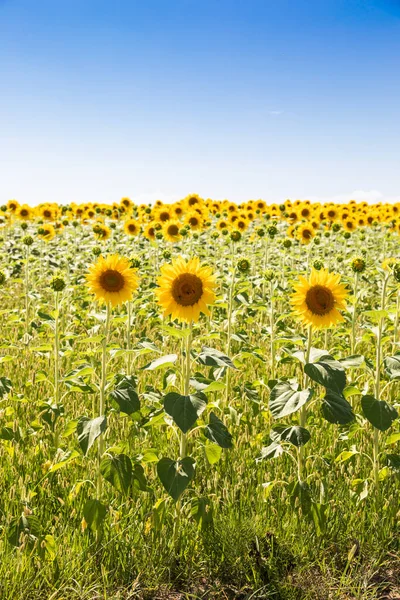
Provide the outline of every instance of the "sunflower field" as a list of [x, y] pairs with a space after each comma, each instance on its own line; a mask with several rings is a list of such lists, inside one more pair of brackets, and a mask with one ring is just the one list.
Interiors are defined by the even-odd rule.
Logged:
[[0, 207], [0, 558], [0, 600], [255, 599], [400, 599], [400, 258], [399, 253], [400, 205], [350, 202], [340, 205], [292, 201], [271, 205], [259, 199], [241, 204], [203, 199], [195, 193], [174, 204], [135, 205], [128, 197], [115, 204], [21, 205], [15, 199]]

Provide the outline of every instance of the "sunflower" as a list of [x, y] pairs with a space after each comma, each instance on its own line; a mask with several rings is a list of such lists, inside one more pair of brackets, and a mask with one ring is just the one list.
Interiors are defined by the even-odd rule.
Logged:
[[158, 280], [159, 288], [155, 291], [160, 305], [164, 310], [164, 315], [171, 315], [171, 319], [177, 319], [188, 322], [196, 321], [200, 318], [200, 313], [209, 314], [207, 305], [212, 304], [215, 300], [214, 288], [215, 286], [215, 280], [210, 267], [200, 265], [199, 259], [195, 257], [186, 262], [182, 257], [179, 257], [170, 264], [161, 266], [161, 275]]
[[343, 221], [343, 226], [345, 229], [345, 230], [350, 232], [355, 231], [357, 227], [357, 223], [356, 222], [352, 217], [349, 217]]
[[162, 229], [162, 232], [165, 239], [170, 242], [175, 242], [179, 241], [181, 237], [180, 232], [181, 224], [177, 221], [169, 221], [165, 223]]
[[31, 220], [34, 215], [34, 210], [30, 207], [28, 205], [24, 204], [17, 209], [16, 214], [17, 217], [22, 220]]
[[111, 234], [111, 229], [107, 226], [101, 223], [98, 223], [93, 226], [93, 231], [95, 235], [96, 238], [102, 241], [106, 241], [110, 238]]
[[185, 199], [185, 202], [189, 210], [193, 209], [193, 208], [203, 204], [203, 199], [197, 194], [190, 194], [192, 195], [188, 195]]
[[56, 234], [54, 227], [50, 224], [44, 224], [38, 231], [40, 237], [47, 242], [51, 241], [55, 236]]
[[7, 208], [8, 212], [13, 213], [15, 213], [20, 205], [19, 204], [17, 200], [9, 200], [7, 203]]
[[164, 208], [159, 209], [155, 214], [155, 220], [161, 223], [162, 224], [172, 219], [172, 212], [170, 208], [162, 207]]
[[144, 232], [144, 236], [151, 241], [154, 241], [156, 233], [154, 225], [155, 224], [149, 223], [145, 229]]
[[105, 257], [100, 256], [95, 264], [90, 267], [89, 272], [86, 276], [87, 284], [91, 293], [94, 294], [97, 299], [106, 303], [110, 303], [114, 307], [127, 301], [131, 300], [133, 292], [138, 288], [138, 278], [135, 271], [131, 268], [128, 259], [117, 254]]
[[125, 209], [123, 210], [129, 210], [133, 205], [133, 203], [131, 199], [127, 197], [123, 197], [120, 202], [121, 206]]
[[198, 230], [202, 229], [203, 225], [203, 219], [200, 215], [195, 212], [188, 214], [186, 220], [186, 224], [189, 225], [192, 230]]
[[129, 219], [125, 222], [124, 227], [124, 231], [127, 235], [131, 236], [135, 236], [139, 234], [140, 232], [140, 224], [134, 219]]
[[310, 223], [303, 223], [297, 228], [296, 232], [296, 236], [299, 241], [303, 244], [309, 244], [314, 236], [315, 234], [313, 225]]
[[293, 313], [306, 325], [311, 325], [317, 328], [329, 327], [344, 319], [338, 310], [346, 307], [346, 298], [348, 293], [344, 285], [340, 283], [341, 276], [338, 274], [331, 273], [325, 269], [318, 271], [313, 269], [308, 281], [305, 277], [300, 276], [300, 282], [294, 286], [295, 293], [292, 296], [290, 301], [293, 309]]

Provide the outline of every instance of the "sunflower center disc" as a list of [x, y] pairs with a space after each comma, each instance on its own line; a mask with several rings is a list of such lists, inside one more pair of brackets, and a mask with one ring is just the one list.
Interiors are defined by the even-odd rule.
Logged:
[[177, 303], [182, 306], [192, 306], [198, 302], [202, 295], [203, 291], [203, 285], [201, 279], [193, 274], [185, 273], [178, 276], [173, 283], [172, 288], [172, 296]]
[[313, 314], [320, 315], [324, 315], [328, 313], [333, 309], [335, 301], [331, 290], [323, 286], [317, 285], [312, 287], [307, 291], [306, 298], [306, 303], [308, 308]]
[[174, 236], [178, 235], [179, 231], [178, 226], [176, 225], [171, 225], [168, 229], [168, 233], [173, 236]]
[[100, 284], [105, 291], [112, 292], [117, 292], [121, 290], [124, 286], [125, 281], [123, 275], [118, 271], [109, 269], [102, 274], [100, 278]]

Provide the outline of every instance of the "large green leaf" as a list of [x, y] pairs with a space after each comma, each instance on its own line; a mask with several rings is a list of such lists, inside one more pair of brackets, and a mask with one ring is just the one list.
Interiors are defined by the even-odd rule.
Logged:
[[341, 363], [329, 356], [325, 356], [317, 362], [311, 363], [307, 363], [304, 367], [305, 373], [314, 381], [328, 389], [341, 393], [346, 385], [346, 378], [345, 371]]
[[354, 419], [354, 414], [351, 406], [341, 393], [340, 394], [332, 390], [328, 390], [323, 400], [322, 409], [322, 414], [327, 421], [334, 424], [346, 424], [350, 422]]
[[207, 398], [203, 393], [198, 392], [194, 395], [182, 395], [174, 392], [170, 392], [164, 398], [164, 409], [173, 419], [177, 426], [178, 426], [184, 434], [194, 425], [197, 419], [205, 409], [207, 404]]
[[362, 409], [365, 416], [374, 427], [381, 431], [385, 431], [390, 428], [393, 422], [398, 416], [397, 410], [385, 401], [378, 401], [371, 395], [366, 395], [361, 398]]
[[384, 361], [385, 368], [391, 379], [399, 379], [400, 377], [400, 355], [393, 355], [395, 356], [385, 358]]
[[0, 398], [3, 398], [6, 394], [10, 392], [12, 388], [12, 384], [10, 380], [8, 378], [4, 377], [0, 377]]
[[125, 495], [128, 493], [132, 480], [132, 463], [130, 458], [124, 454], [112, 455], [114, 456], [107, 455], [102, 458], [100, 465], [100, 471], [104, 478], [120, 492]]
[[288, 382], [278, 382], [273, 388], [270, 395], [269, 405], [272, 415], [276, 418], [281, 418], [293, 413], [298, 410], [311, 399], [313, 392], [311, 389], [299, 390]]
[[232, 448], [232, 436], [226, 427], [220, 419], [212, 412], [210, 414], [209, 424], [205, 427], [204, 432], [205, 436], [211, 441], [217, 444], [222, 448]]
[[165, 457], [157, 463], [157, 472], [160, 480], [166, 490], [175, 501], [177, 501], [195, 475], [195, 462], [193, 458], [187, 457], [175, 461]]
[[288, 427], [282, 426], [275, 426], [271, 432], [270, 436], [273, 441], [286, 441], [298, 447], [305, 445], [310, 439], [310, 434], [308, 430], [303, 427], [299, 426], [292, 426]]
[[176, 361], [178, 357], [177, 354], [170, 354], [158, 358], [143, 367], [143, 370], [155, 370], [161, 368], [159, 367], [167, 368], [165, 367], [170, 367]]
[[7, 538], [10, 544], [14, 546], [19, 546], [21, 540], [20, 539], [22, 533], [31, 538], [36, 538], [40, 536], [41, 530], [41, 524], [38, 518], [34, 515], [28, 515], [22, 514], [21, 517], [13, 519], [10, 524], [7, 534]]
[[117, 403], [121, 411], [122, 412], [129, 415], [140, 410], [140, 401], [136, 389], [136, 382], [135, 377], [123, 376], [118, 382], [114, 390], [110, 393], [110, 397]]
[[197, 360], [202, 364], [213, 367], [228, 367], [233, 369], [237, 369], [236, 368], [231, 359], [218, 350], [208, 347], [203, 347], [202, 352], [198, 354]]
[[76, 429], [78, 437], [78, 442], [82, 451], [86, 456], [95, 441], [105, 430], [107, 426], [107, 420], [105, 416], [100, 416], [94, 419], [91, 419], [83, 415], [79, 420]]
[[107, 507], [98, 500], [96, 499], [88, 499], [83, 509], [84, 518], [88, 525], [92, 530], [97, 531], [100, 529], [103, 522], [107, 513]]

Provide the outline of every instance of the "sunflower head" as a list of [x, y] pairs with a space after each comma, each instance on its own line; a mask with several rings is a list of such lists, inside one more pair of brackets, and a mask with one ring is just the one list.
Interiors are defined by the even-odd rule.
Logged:
[[117, 254], [104, 257], [100, 256], [95, 264], [90, 267], [88, 275], [86, 276], [87, 282], [90, 292], [94, 294], [97, 299], [106, 303], [110, 303], [113, 307], [124, 302], [131, 300], [133, 292], [137, 289], [138, 283], [138, 278], [135, 271], [131, 268], [128, 260]]
[[160, 305], [164, 310], [164, 315], [171, 315], [172, 319], [176, 319], [188, 322], [197, 321], [201, 313], [209, 314], [208, 306], [214, 302], [215, 298], [214, 290], [215, 284], [215, 280], [210, 267], [200, 265], [199, 259], [196, 257], [186, 262], [181, 256], [170, 264], [164, 265], [161, 269], [161, 275], [158, 281], [159, 288], [155, 291]]
[[313, 269], [308, 280], [304, 277], [300, 277], [300, 281], [294, 287], [294, 293], [291, 298], [291, 303], [294, 315], [298, 317], [300, 321], [306, 325], [311, 325], [317, 328], [329, 327], [343, 320], [342, 314], [338, 311], [346, 307], [346, 298], [348, 293], [344, 285], [340, 283], [341, 276], [338, 274], [331, 273], [325, 269], [317, 270]]

